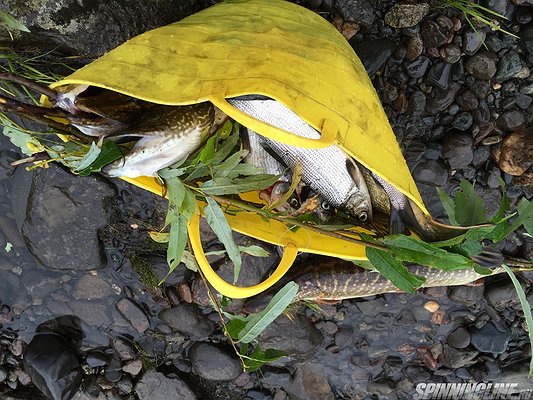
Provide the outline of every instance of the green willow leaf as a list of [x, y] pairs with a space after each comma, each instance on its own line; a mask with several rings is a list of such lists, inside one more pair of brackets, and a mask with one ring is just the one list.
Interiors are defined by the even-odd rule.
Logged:
[[286, 308], [290, 304], [297, 293], [299, 288], [295, 282], [291, 281], [286, 284], [270, 301], [266, 308], [262, 311], [254, 315], [247, 323], [244, 329], [239, 334], [239, 341], [243, 343], [249, 343], [262, 333], [266, 327], [276, 319]]
[[[527, 299], [523, 288], [513, 272], [507, 265], [502, 265], [503, 268], [507, 273], [511, 279], [516, 291], [521, 304], [528, 331], [529, 338], [531, 347], [533, 345], [533, 318], [530, 305]], [[531, 378], [533, 371], [533, 355], [530, 359], [529, 373], [528, 377]]]
[[119, 148], [114, 142], [110, 141], [104, 141], [102, 145], [101, 150], [96, 158], [88, 167], [80, 171], [79, 174], [81, 176], [86, 176], [93, 172], [98, 172], [105, 166], [110, 163], [119, 159], [123, 156]]
[[235, 243], [233, 236], [233, 232], [230, 227], [226, 219], [222, 210], [216, 201], [207, 196], [207, 205], [204, 209], [206, 220], [213, 231], [224, 246], [230, 258], [234, 265], [234, 277], [233, 282], [236, 282], [240, 273], [242, 261], [241, 255], [239, 249]]
[[249, 254], [249, 255], [257, 257], [267, 257], [271, 254], [270, 253], [261, 247], [256, 245], [252, 245], [248, 246], [238, 246], [240, 251], [243, 253]]
[[452, 253], [433, 245], [414, 238], [409, 236], [401, 235], [391, 235], [382, 239], [382, 243], [389, 247], [394, 257], [399, 260], [428, 266], [447, 271], [461, 269], [472, 268], [475, 263], [467, 258], [459, 254]]
[[437, 187], [437, 193], [440, 200], [443, 205], [445, 211], [448, 216], [449, 220], [452, 225], [458, 225], [455, 215], [454, 201], [453, 200], [448, 194], [441, 189]]
[[251, 355], [247, 356], [241, 354], [244, 362], [245, 371], [249, 373], [258, 370], [262, 366], [268, 363], [276, 360], [287, 355], [286, 353], [280, 350], [272, 349], [266, 349], [264, 352], [259, 345], [256, 345]]
[[231, 172], [242, 160], [248, 152], [245, 150], [240, 150], [228, 157], [225, 161], [213, 167], [214, 172], [215, 171], [213, 176], [216, 178], [224, 178], [229, 176]]
[[6, 30], [11, 31], [18, 31], [27, 32], [29, 33], [30, 31], [25, 25], [9, 14], [7, 12], [0, 10], [0, 27], [4, 27]]
[[411, 293], [416, 293], [416, 289], [420, 287], [424, 283], [425, 279], [411, 274], [404, 265], [390, 254], [384, 251], [367, 247], [366, 250], [366, 255], [368, 259], [377, 271], [390, 281], [401, 290]]
[[80, 161], [76, 168], [75, 167], [74, 171], [78, 172], [87, 168], [93, 163], [100, 154], [102, 149], [101, 148], [97, 146], [95, 142], [92, 142], [90, 147], [86, 154], [85, 155]]
[[207, 195], [225, 195], [265, 189], [278, 181], [279, 176], [266, 174], [261, 174], [259, 175], [249, 176], [233, 180], [228, 178], [215, 178], [202, 184], [200, 190]]
[[482, 198], [476, 193], [472, 184], [465, 180], [461, 180], [460, 185], [462, 190], [457, 193], [454, 203], [455, 217], [458, 224], [464, 226], [468, 226], [483, 223], [487, 221], [486, 210], [485, 204]]

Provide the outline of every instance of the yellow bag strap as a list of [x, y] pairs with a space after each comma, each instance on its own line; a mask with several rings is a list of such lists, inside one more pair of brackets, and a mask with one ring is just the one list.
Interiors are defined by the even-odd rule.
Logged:
[[188, 229], [189, 237], [193, 253], [196, 258], [199, 268], [209, 283], [220, 293], [225, 296], [236, 299], [247, 298], [258, 294], [268, 289], [283, 277], [293, 263], [298, 253], [298, 249], [296, 245], [289, 243], [285, 245], [282, 258], [276, 270], [264, 281], [256, 285], [248, 287], [241, 287], [230, 284], [221, 278], [212, 268], [207, 259], [202, 246], [200, 235], [200, 213], [197, 211], [193, 216], [188, 225]]

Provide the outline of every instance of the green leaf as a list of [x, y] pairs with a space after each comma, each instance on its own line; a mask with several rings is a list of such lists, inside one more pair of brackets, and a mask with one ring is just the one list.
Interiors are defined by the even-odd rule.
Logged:
[[485, 204], [482, 198], [476, 193], [472, 184], [463, 179], [460, 183], [462, 190], [458, 192], [455, 198], [455, 205], [454, 207], [456, 220], [459, 225], [466, 226], [483, 223], [487, 221]]
[[506, 193], [505, 187], [505, 183], [502, 178], [498, 176], [499, 181], [501, 190], [502, 190], [502, 197], [500, 201], [499, 208], [495, 215], [492, 217], [491, 222], [495, 223], [499, 223], [505, 216], [506, 212], [510, 209], [510, 200]]
[[167, 253], [167, 262], [169, 266], [169, 270], [167, 274], [160, 283], [161, 284], [174, 270], [178, 266], [182, 259], [183, 253], [187, 245], [188, 234], [187, 227], [187, 219], [182, 214], [171, 221], [170, 236]]
[[196, 199], [194, 195], [190, 190], [186, 189], [185, 192], [184, 198], [180, 208], [180, 212], [184, 215], [187, 220], [190, 220], [196, 211], [198, 204]]
[[242, 160], [246, 156], [247, 152], [246, 150], [240, 150], [230, 156], [223, 162], [213, 167], [215, 172], [213, 176], [216, 178], [221, 177], [227, 177], [231, 172]]
[[181, 260], [188, 269], [192, 271], [197, 272], [197, 266], [194, 255], [189, 251], [188, 250], [184, 250], [181, 257]]
[[384, 251], [367, 247], [366, 250], [366, 256], [378, 272], [388, 279], [396, 286], [403, 291], [415, 294], [417, 289], [424, 283], [425, 279], [411, 274], [409, 272], [404, 265], [390, 254]]
[[269, 205], [268, 209], [273, 210], [277, 208], [281, 205], [287, 202], [294, 192], [300, 182], [302, 173], [302, 167], [300, 163], [297, 163], [294, 168], [292, 176], [291, 184], [288, 190], [276, 201]]
[[170, 239], [170, 234], [165, 232], [151, 231], [148, 232], [152, 240], [153, 240], [158, 243], [168, 243]]
[[86, 154], [85, 155], [80, 161], [78, 165], [74, 170], [75, 171], [80, 171], [85, 169], [89, 167], [96, 159], [100, 154], [102, 149], [98, 147], [95, 142], [92, 142], [90, 147]]
[[533, 235], [533, 202], [532, 202], [524, 198], [517, 205], [520, 220], [526, 231], [531, 235]]
[[287, 355], [286, 353], [280, 350], [273, 349], [261, 350], [260, 346], [256, 345], [251, 355], [247, 356], [241, 354], [244, 360], [245, 371], [250, 373], [255, 371], [265, 364], [276, 360]]
[[226, 324], [226, 328], [227, 332], [230, 336], [232, 339], [237, 340], [240, 333], [245, 327], [248, 321], [248, 319], [240, 318], [233, 318]]
[[168, 210], [165, 222], [165, 226], [170, 224], [179, 216], [179, 212], [185, 196], [186, 189], [182, 183], [178, 178], [169, 178], [165, 180], [169, 202]]
[[470, 268], [474, 266], [474, 262], [459, 254], [452, 253], [433, 245], [414, 238], [409, 236], [401, 235], [391, 235], [382, 239], [382, 243], [389, 247], [394, 256], [397, 260], [410, 262], [428, 266], [444, 270], [452, 270]]
[[252, 317], [247, 323], [244, 329], [240, 332], [239, 337], [241, 343], [249, 343], [262, 333], [266, 327], [276, 319], [286, 308], [292, 301], [298, 291], [298, 285], [292, 281], [286, 284], [270, 301], [266, 308]]
[[256, 166], [251, 164], [241, 163], [237, 165], [227, 173], [226, 177], [232, 179], [241, 176], [257, 175], [261, 173], [262, 171], [261, 169]]
[[249, 246], [238, 246], [240, 251], [247, 254], [257, 257], [267, 257], [271, 254], [267, 251], [261, 247], [256, 245], [251, 245]]
[[[515, 275], [510, 268], [506, 265], [502, 265], [503, 268], [507, 273], [511, 279], [516, 291], [521, 304], [524, 315], [526, 322], [530, 343], [533, 348], [533, 318], [530, 305], [526, 297], [524, 290]], [[531, 378], [533, 371], [533, 355], [530, 360], [529, 373], [528, 377]]]
[[239, 275], [242, 262], [240, 251], [234, 241], [233, 233], [226, 219], [222, 210], [216, 201], [207, 196], [207, 205], [204, 209], [206, 220], [213, 231], [224, 246], [230, 258], [234, 265], [234, 284], [237, 280]]
[[23, 154], [30, 156], [35, 153], [45, 150], [42, 144], [30, 134], [19, 129], [12, 125], [9, 125], [3, 117], [1, 120], [2, 124], [4, 124], [3, 129], [3, 134], [9, 138], [12, 144], [19, 148]]
[[227, 178], [215, 178], [202, 184], [200, 188], [202, 192], [208, 195], [222, 195], [235, 194], [257, 190], [261, 190], [266, 188], [278, 181], [279, 177], [274, 175], [264, 174], [249, 176], [234, 180]]
[[0, 10], [0, 26], [3, 26], [6, 30], [11, 31], [15, 31], [30, 32], [30, 31], [25, 25], [9, 14], [7, 12]]
[[102, 145], [101, 149], [97, 156], [89, 166], [79, 171], [79, 176], [86, 176], [93, 172], [100, 172], [101, 168], [110, 163], [121, 158], [123, 155], [119, 148], [114, 142], [110, 141], [104, 141]]
[[198, 156], [198, 160], [203, 163], [205, 164], [209, 162], [213, 157], [215, 153], [215, 144], [217, 140], [217, 136], [213, 136], [207, 141], [205, 145], [200, 152]]
[[455, 215], [454, 202], [450, 196], [445, 192], [441, 189], [437, 187], [437, 193], [440, 200], [448, 216], [449, 220], [452, 225], [458, 225]]

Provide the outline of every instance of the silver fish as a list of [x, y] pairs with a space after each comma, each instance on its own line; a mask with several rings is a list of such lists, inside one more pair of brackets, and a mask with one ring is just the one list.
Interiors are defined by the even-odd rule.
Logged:
[[[363, 177], [357, 165], [338, 147], [334, 145], [320, 149], [312, 149], [289, 146], [264, 137], [264, 144], [269, 147], [293, 170], [298, 163], [302, 166], [302, 180], [316, 192], [322, 196], [334, 207], [344, 210], [361, 221], [370, 221], [372, 217], [372, 210], [370, 197]], [[258, 119], [285, 130], [303, 137], [316, 139], [320, 138], [320, 133], [318, 132], [285, 106], [277, 101], [269, 99], [242, 98], [227, 99], [236, 108]]]
[[141, 176], [156, 176], [159, 170], [183, 160], [196, 150], [212, 134], [216, 131], [215, 126], [216, 113], [214, 106], [210, 103], [201, 103], [196, 105], [178, 106], [171, 106], [155, 105], [142, 115], [141, 119], [120, 136], [142, 137], [136, 143], [130, 152], [123, 158], [112, 163], [104, 168], [104, 172], [113, 177], [120, 176], [134, 178]]
[[[256, 166], [262, 169], [264, 173], [281, 176], [279, 180], [269, 188], [260, 192], [260, 197], [266, 201], [272, 203], [281, 197], [290, 189], [292, 177], [284, 166], [269, 152], [264, 147], [264, 137], [247, 128], [242, 136], [243, 147], [249, 151], [245, 158], [245, 162]], [[328, 222], [334, 213], [333, 207], [321, 196], [312, 191], [311, 187], [300, 181], [296, 188], [285, 204], [282, 204], [275, 209], [278, 211], [286, 211], [291, 216], [297, 216], [303, 214], [310, 214], [318, 218], [319, 222], [324, 223]]]

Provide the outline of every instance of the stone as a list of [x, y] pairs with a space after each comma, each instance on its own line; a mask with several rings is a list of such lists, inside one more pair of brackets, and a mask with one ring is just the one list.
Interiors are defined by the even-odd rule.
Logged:
[[430, 9], [429, 4], [425, 3], [396, 3], [385, 15], [385, 22], [390, 26], [397, 28], [406, 28], [415, 26], [426, 16]]
[[493, 156], [502, 170], [510, 175], [519, 176], [524, 174], [533, 164], [533, 130], [529, 130], [514, 132], [504, 138], [499, 149], [494, 149]]
[[195, 394], [191, 390], [188, 385], [177, 376], [170, 378], [166, 377], [164, 374], [154, 371], [149, 371], [144, 374], [135, 386], [134, 390], [140, 400], [172, 399], [189, 400], [196, 400], [197, 398]]
[[421, 55], [424, 49], [423, 41], [420, 34], [416, 34], [409, 38], [406, 44], [406, 59], [409, 61], [413, 61]]
[[148, 317], [145, 312], [137, 303], [132, 300], [128, 298], [122, 298], [116, 302], [115, 306], [123, 318], [129, 322], [134, 328], [137, 332], [142, 333], [146, 331], [149, 328], [150, 324]]
[[437, 160], [424, 160], [418, 164], [415, 168], [413, 172], [413, 177], [416, 182], [423, 183], [430, 185], [438, 186], [442, 186], [447, 183], [448, 177], [448, 172], [444, 166]]
[[40, 170], [35, 174], [28, 202], [27, 216], [22, 227], [22, 232], [31, 253], [39, 263], [48, 268], [59, 270], [88, 270], [102, 268], [105, 260], [100, 242], [97, 235], [98, 230], [107, 224], [107, 215], [103, 208], [104, 199], [114, 196], [115, 192], [109, 184], [96, 176], [80, 177], [69, 173], [60, 167], [52, 165], [48, 168]]
[[433, 64], [426, 75], [425, 80], [426, 83], [433, 86], [437, 86], [443, 89], [447, 89], [449, 85], [451, 70], [452, 65], [446, 62], [438, 62]]
[[122, 370], [127, 373], [133, 376], [134, 376], [138, 375], [142, 368], [142, 362], [140, 359], [136, 359], [129, 362], [122, 367]]
[[463, 349], [467, 347], [470, 343], [470, 337], [471, 337], [469, 332], [466, 328], [462, 327], [458, 327], [458, 328], [451, 332], [448, 336], [447, 340], [447, 344], [457, 349]]
[[511, 131], [517, 129], [521, 127], [525, 124], [525, 118], [522, 112], [517, 110], [511, 110], [503, 113], [499, 116], [497, 121], [498, 125], [502, 130], [507, 131]]
[[421, 78], [426, 72], [430, 64], [429, 58], [425, 57], [426, 56], [422, 56], [417, 58], [406, 66], [406, 71], [408, 75], [412, 78]]
[[133, 342], [128, 339], [124, 337], [119, 336], [115, 336], [111, 338], [111, 344], [116, 353], [119, 359], [123, 361], [127, 361], [132, 360], [137, 357], [137, 351]]
[[511, 50], [501, 57], [500, 58], [497, 65], [497, 70], [494, 76], [494, 80], [498, 82], [502, 82], [510, 79], [522, 70], [523, 65], [519, 55], [517, 51]]
[[430, 20], [426, 20], [422, 25], [421, 30], [421, 34], [426, 48], [437, 48], [446, 43], [448, 39], [448, 35], [445, 29], [440, 26], [435, 22]]
[[443, 60], [448, 63], [453, 64], [454, 64], [460, 60], [461, 56], [461, 50], [458, 46], [454, 45], [445, 45], [440, 48], [439, 52]]
[[219, 381], [224, 381], [236, 379], [241, 373], [241, 366], [239, 362], [232, 353], [218, 346], [207, 343], [198, 343], [190, 350], [190, 356], [193, 372], [203, 378], [208, 380]]
[[335, 398], [333, 391], [323, 370], [319, 368], [319, 367], [309, 363], [297, 364], [295, 375], [291, 383], [285, 389], [291, 399], [298, 400], [334, 400]]
[[478, 99], [474, 94], [472, 91], [468, 90], [458, 96], [456, 100], [457, 103], [462, 110], [467, 111], [471, 111], [477, 108], [479, 103]]
[[371, 3], [365, 0], [335, 0], [335, 7], [345, 21], [355, 22], [361, 25], [368, 27], [372, 26], [375, 20], [374, 9]]
[[426, 103], [426, 95], [421, 91], [414, 91], [409, 98], [407, 111], [409, 115], [414, 116], [420, 116], [424, 114]]
[[454, 101], [457, 95], [461, 88], [461, 86], [456, 84], [450, 84], [449, 88], [445, 90], [440, 88], [436, 87], [427, 98], [426, 103], [426, 113], [433, 115], [438, 114], [446, 110]]
[[477, 79], [482, 80], [489, 80], [493, 78], [496, 72], [496, 64], [494, 58], [492, 54], [485, 51], [481, 51], [468, 58], [465, 67], [466, 71]]
[[464, 54], [470, 56], [475, 54], [482, 46], [486, 36], [485, 32], [481, 30], [473, 31], [471, 30], [464, 33], [463, 38], [463, 50]]
[[75, 351], [64, 338], [59, 335], [51, 333], [42, 333], [36, 335], [29, 344], [25, 352], [23, 362], [25, 371], [28, 373], [33, 383], [45, 394], [50, 398], [57, 399], [69, 399], [77, 392], [82, 380], [83, 374], [78, 358]]
[[471, 343], [478, 351], [488, 353], [501, 354], [506, 350], [510, 337], [510, 332], [506, 326], [502, 323], [498, 324], [498, 328], [493, 322], [489, 322], [479, 329], [474, 326], [470, 326], [471, 339]]
[[444, 343], [443, 350], [443, 355], [442, 362], [443, 366], [448, 368], [455, 369], [460, 368], [471, 365], [475, 363], [475, 359], [479, 353], [476, 351], [472, 351], [458, 350]]
[[393, 53], [397, 46], [394, 41], [387, 39], [377, 39], [373, 40], [366, 40], [362, 42], [356, 42], [350, 41], [350, 43], [363, 64], [368, 74], [372, 76], [383, 66]]
[[452, 124], [453, 128], [454, 128], [460, 131], [465, 131], [469, 129], [472, 125], [473, 123], [473, 118], [472, 114], [464, 112], [459, 114], [455, 117], [455, 118]]
[[488, 303], [498, 311], [502, 311], [505, 309], [511, 308], [519, 302], [517, 293], [513, 285], [510, 280], [501, 280], [499, 281], [495, 281], [486, 286], [484, 296]]
[[101, 299], [111, 297], [115, 294], [110, 284], [104, 280], [102, 276], [95, 273], [94, 275], [90, 274], [82, 275], [75, 285], [71, 293], [74, 298], [80, 300]]
[[442, 153], [443, 157], [447, 162], [452, 170], [462, 169], [472, 162], [473, 158], [473, 140], [470, 134], [454, 131], [446, 135], [443, 142], [443, 149]]
[[449, 299], [454, 302], [468, 306], [472, 306], [478, 303], [482, 295], [484, 287], [480, 286], [455, 286], [450, 289], [449, 295]]
[[179, 306], [164, 310], [159, 313], [159, 318], [167, 325], [174, 330], [196, 339], [206, 339], [215, 329], [214, 324], [202, 315], [201, 315], [197, 306], [193, 304], [181, 304]]

